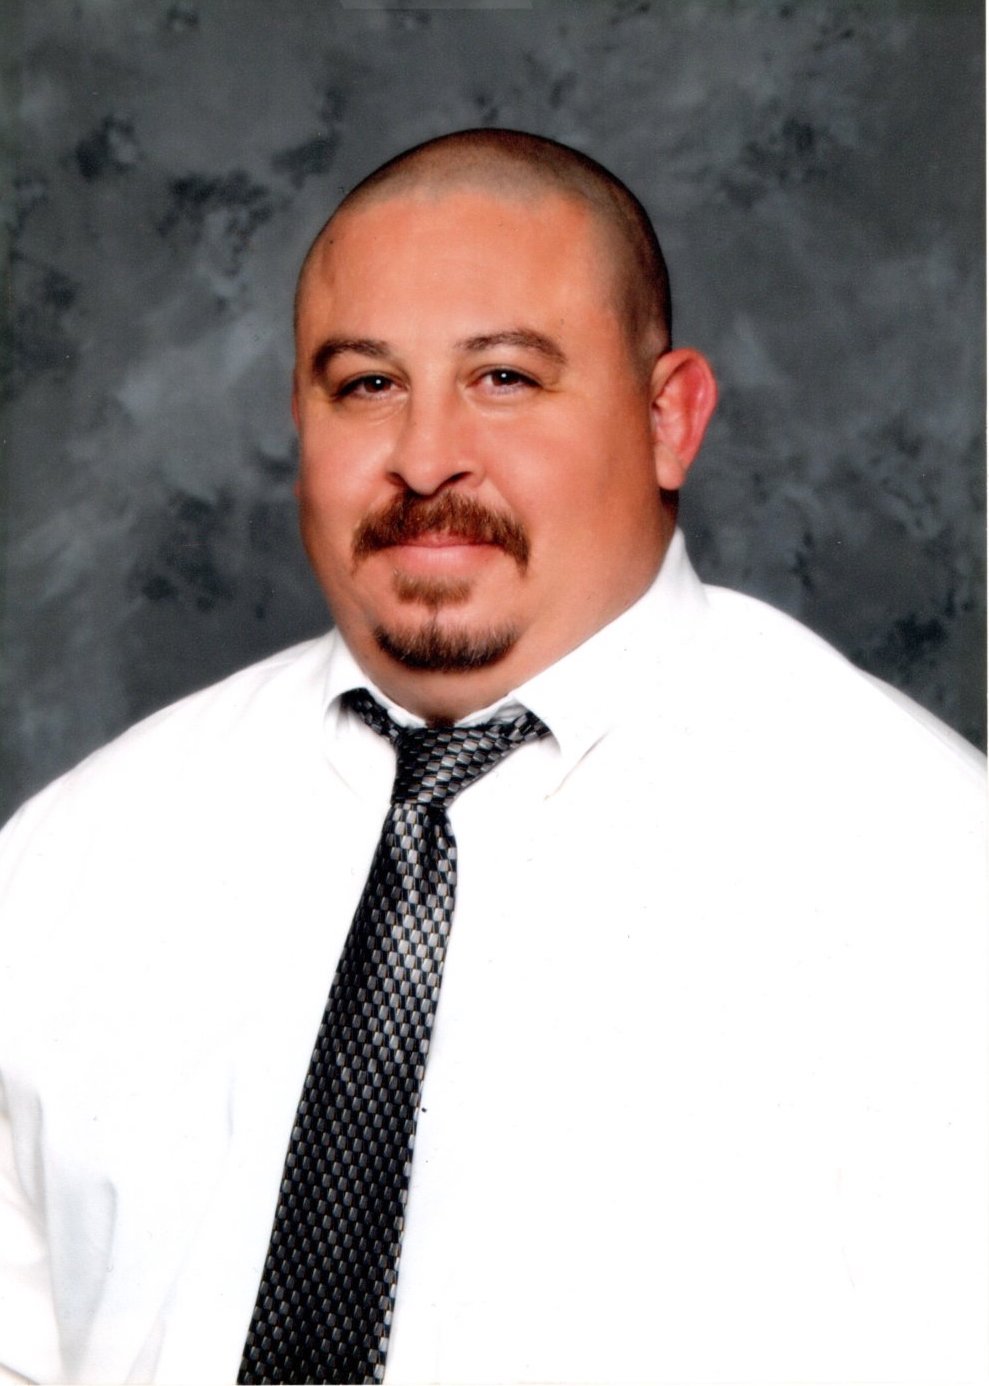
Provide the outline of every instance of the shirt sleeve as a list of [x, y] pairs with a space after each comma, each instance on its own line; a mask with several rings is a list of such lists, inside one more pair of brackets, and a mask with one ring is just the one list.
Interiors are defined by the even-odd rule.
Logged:
[[59, 1340], [53, 1301], [48, 1252], [43, 1226], [25, 1191], [18, 1171], [5, 1092], [0, 1086], [0, 1261], [0, 1383], [56, 1381], [60, 1376]]
[[[44, 954], [46, 936], [40, 913], [27, 909], [22, 883], [36, 874], [25, 868], [39, 851], [35, 826], [39, 806], [51, 799], [50, 791], [22, 808], [0, 833], [0, 1382], [53, 1382], [64, 1378], [46, 1225], [42, 1163], [35, 1139], [38, 1127], [31, 1121], [20, 1127], [15, 1115], [18, 1062], [14, 1053], [23, 1030], [16, 1003], [25, 985], [25, 951], [39, 946]], [[48, 882], [59, 879], [44, 862], [40, 877]]]

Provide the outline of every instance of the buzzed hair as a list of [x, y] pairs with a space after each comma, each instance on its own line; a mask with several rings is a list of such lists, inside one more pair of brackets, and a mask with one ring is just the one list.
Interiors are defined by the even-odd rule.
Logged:
[[347, 195], [313, 241], [300, 272], [296, 298], [296, 310], [307, 269], [328, 227], [338, 215], [395, 194], [424, 188], [439, 191], [468, 183], [510, 196], [556, 193], [588, 203], [615, 255], [616, 263], [609, 267], [617, 277], [620, 313], [634, 352], [652, 356], [671, 347], [671, 306], [668, 274], [662, 250], [648, 214], [633, 193], [607, 169], [589, 156], [549, 138], [509, 129], [478, 128], [459, 131], [427, 141], [397, 155], [366, 177]]

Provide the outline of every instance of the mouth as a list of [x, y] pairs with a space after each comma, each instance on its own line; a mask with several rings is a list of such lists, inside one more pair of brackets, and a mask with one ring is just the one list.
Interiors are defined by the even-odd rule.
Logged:
[[353, 551], [355, 565], [377, 552], [385, 551], [404, 567], [407, 563], [434, 565], [461, 562], [469, 565], [484, 562], [499, 554], [506, 554], [524, 573], [529, 557], [528, 537], [522, 525], [512, 517], [492, 511], [471, 498], [451, 492], [426, 500], [410, 494], [401, 496], [383, 511], [368, 516], [358, 528], [354, 538]]
[[414, 573], [463, 573], [477, 569], [502, 551], [500, 546], [489, 540], [446, 531], [432, 531], [411, 537], [404, 538], [382, 550], [398, 569]]
[[416, 547], [439, 548], [468, 547], [475, 546], [490, 545], [491, 541], [485, 539], [463, 534], [446, 531], [431, 531], [412, 537], [400, 540], [392, 547]]

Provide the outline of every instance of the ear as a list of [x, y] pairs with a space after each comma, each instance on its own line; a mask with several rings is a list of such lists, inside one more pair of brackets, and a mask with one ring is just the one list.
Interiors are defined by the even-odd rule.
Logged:
[[660, 489], [675, 492], [682, 486], [689, 468], [699, 448], [717, 400], [717, 387], [711, 366], [704, 356], [690, 347], [667, 352], [657, 359], [651, 378], [651, 408], [656, 472]]

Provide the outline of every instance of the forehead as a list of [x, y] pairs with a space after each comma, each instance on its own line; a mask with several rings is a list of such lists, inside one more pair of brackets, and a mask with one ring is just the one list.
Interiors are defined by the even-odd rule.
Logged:
[[421, 192], [382, 197], [343, 211], [334, 218], [309, 257], [299, 289], [299, 336], [324, 327], [328, 318], [350, 330], [369, 331], [368, 317], [378, 324], [374, 334], [391, 336], [386, 324], [448, 321], [452, 332], [473, 330], [479, 319], [539, 315], [559, 331], [580, 322], [601, 332], [616, 321], [613, 252], [592, 209], [578, 199], [552, 193], [535, 196], [506, 196], [468, 187], [436, 194]]

